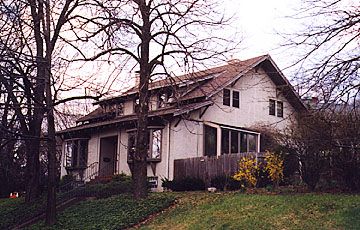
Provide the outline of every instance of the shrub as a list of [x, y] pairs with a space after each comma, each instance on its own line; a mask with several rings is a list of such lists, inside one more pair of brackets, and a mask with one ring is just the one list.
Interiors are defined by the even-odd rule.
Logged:
[[196, 191], [205, 190], [205, 184], [203, 180], [198, 178], [188, 177], [187, 177], [180, 179], [171, 181], [167, 179], [162, 179], [162, 187], [167, 188], [173, 191]]
[[272, 152], [266, 151], [265, 156], [265, 169], [268, 173], [269, 177], [273, 183], [275, 188], [277, 188], [279, 185], [280, 180], [282, 179], [284, 175], [283, 172], [284, 167], [283, 164], [283, 159], [281, 159], [281, 157]]
[[132, 180], [131, 176], [128, 175], [123, 172], [119, 173], [121, 174], [117, 174], [112, 177], [112, 181], [117, 182], [121, 182], [130, 181]]
[[132, 185], [131, 181], [124, 181], [120, 182], [112, 181], [112, 182], [105, 184], [87, 184], [83, 187], [79, 187], [67, 193], [61, 194], [61, 198], [72, 197], [95, 197], [99, 199], [106, 198], [115, 195], [127, 193], [132, 193]]
[[239, 170], [233, 177], [235, 180], [240, 181], [245, 181], [245, 185], [247, 186], [254, 187], [256, 186], [260, 168], [255, 158], [255, 157], [250, 156], [252, 157], [242, 157], [239, 162]]

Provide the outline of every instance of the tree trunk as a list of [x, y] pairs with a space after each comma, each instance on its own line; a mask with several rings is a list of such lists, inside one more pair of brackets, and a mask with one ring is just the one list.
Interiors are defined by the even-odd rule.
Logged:
[[141, 54], [140, 59], [140, 73], [139, 96], [139, 110], [137, 114], [138, 119], [137, 128], [137, 136], [136, 149], [133, 166], [133, 175], [134, 197], [138, 199], [139, 198], [143, 198], [147, 196], [147, 163], [146, 161], [148, 152], [149, 144], [148, 119], [149, 101], [149, 96], [148, 87], [151, 69], [149, 63], [149, 47], [151, 35], [150, 30], [149, 14], [150, 10], [149, 6], [147, 6], [145, 0], [142, 0], [138, 2], [142, 17], [143, 20], [142, 33]]
[[51, 85], [51, 54], [54, 47], [52, 47], [50, 39], [50, 1], [46, 0], [45, 9], [45, 22], [44, 35], [46, 47], [45, 68], [45, 84], [46, 82], [45, 91], [46, 95], [45, 97], [47, 113], [47, 119], [48, 137], [47, 141], [48, 159], [48, 178], [47, 201], [47, 205], [46, 218], [45, 222], [48, 227], [56, 223], [56, 145], [55, 132], [54, 111], [54, 107], [52, 98]]
[[[27, 177], [28, 182], [26, 191], [25, 202], [31, 202], [38, 198], [40, 195], [40, 173], [39, 175], [40, 169], [39, 151], [40, 145], [40, 135], [39, 133], [35, 131], [36, 132], [31, 132], [33, 136], [32, 139], [26, 141], [27, 157], [28, 161], [27, 162]], [[36, 129], [38, 128], [31, 127], [29, 128], [34, 130], [31, 131], [37, 130]], [[35, 125], [40, 127], [38, 129], [40, 129], [41, 125]]]

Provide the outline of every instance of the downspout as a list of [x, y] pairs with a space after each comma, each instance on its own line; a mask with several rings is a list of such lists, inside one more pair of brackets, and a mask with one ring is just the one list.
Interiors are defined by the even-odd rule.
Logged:
[[167, 137], [167, 179], [171, 179], [169, 178], [170, 174], [170, 132], [171, 122], [170, 120], [168, 124]]

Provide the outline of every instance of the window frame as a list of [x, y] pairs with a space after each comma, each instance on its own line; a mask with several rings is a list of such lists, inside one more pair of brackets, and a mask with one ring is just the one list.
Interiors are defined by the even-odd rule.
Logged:
[[[204, 152], [203, 155], [205, 156], [212, 157], [217, 156], [217, 149], [218, 141], [217, 132], [217, 128], [209, 125], [204, 125], [203, 129], [204, 134], [204, 138], [203, 147], [204, 145], [203, 152]], [[209, 148], [207, 144], [207, 133], [209, 132], [205, 131], [208, 129], [213, 129], [213, 132], [215, 129], [215, 142], [211, 144], [214, 144], [215, 148], [214, 147], [212, 152], [208, 151]]]
[[[65, 168], [70, 169], [83, 169], [87, 167], [88, 156], [89, 146], [88, 148], [89, 138], [73, 138], [75, 139], [70, 139], [64, 140], [64, 157], [63, 161]], [[71, 155], [70, 157], [68, 153], [67, 154], [68, 149], [67, 148], [68, 143], [72, 143], [71, 150], [72, 148]], [[76, 154], [75, 156], [73, 148], [76, 147]]]
[[283, 117], [284, 114], [283, 113], [284, 110], [283, 103], [282, 101], [277, 101], [276, 104], [276, 109], [277, 117]]
[[[259, 133], [244, 131], [246, 130], [241, 130], [224, 127], [221, 127], [221, 155], [228, 154], [234, 154], [252, 152], [258, 152], [259, 148], [259, 146], [258, 139], [260, 134]], [[254, 136], [255, 151], [250, 151], [250, 140], [249, 136]], [[233, 143], [233, 139], [232, 135], [237, 136], [236, 141], [237, 139], [236, 143]], [[235, 153], [232, 148], [233, 146], [237, 146], [237, 150]], [[223, 143], [224, 140], [227, 140], [227, 144]], [[227, 152], [224, 151], [226, 146], [228, 150]], [[224, 133], [229, 137], [225, 138]], [[246, 149], [244, 152], [244, 145]], [[236, 133], [236, 135], [233, 134]]]
[[240, 91], [238, 90], [226, 88], [224, 88], [223, 91], [223, 102], [222, 100], [223, 105], [235, 108], [240, 108]]
[[268, 104], [269, 108], [269, 115], [274, 116], [276, 115], [276, 100], [272, 99], [269, 99], [269, 106]]
[[231, 106], [231, 90], [229, 89], [224, 88], [223, 91], [223, 105], [227, 106]]
[[[163, 144], [163, 127], [149, 127], [148, 130], [149, 139], [148, 152], [146, 160], [148, 162], [160, 162], [162, 158]], [[132, 148], [135, 153], [135, 149], [133, 149], [136, 145], [136, 129], [132, 129], [127, 131], [128, 135], [127, 154], [127, 162], [133, 162], [133, 161], [130, 150], [131, 150]], [[156, 131], [160, 131], [160, 147], [159, 158], [148, 157], [153, 155], [153, 133]], [[131, 147], [130, 142], [130, 137], [134, 138], [134, 147]]]
[[[232, 107], [237, 108], [241, 107], [240, 106], [240, 92], [236, 90], [232, 90]], [[237, 98], [235, 98], [235, 94], [237, 94]]]

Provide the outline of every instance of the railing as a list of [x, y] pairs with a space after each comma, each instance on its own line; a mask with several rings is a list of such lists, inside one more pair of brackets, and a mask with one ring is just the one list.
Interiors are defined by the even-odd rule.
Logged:
[[98, 162], [94, 162], [88, 166], [85, 170], [85, 176], [84, 181], [95, 179], [99, 174], [99, 164]]

